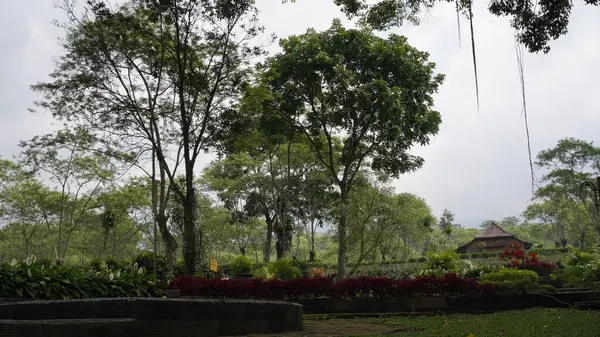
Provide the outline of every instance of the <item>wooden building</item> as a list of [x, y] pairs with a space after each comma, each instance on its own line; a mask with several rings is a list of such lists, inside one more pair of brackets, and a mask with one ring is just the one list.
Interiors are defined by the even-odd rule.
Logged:
[[481, 234], [476, 237], [468, 243], [457, 248], [457, 253], [489, 252], [503, 251], [504, 248], [513, 244], [517, 244], [521, 245], [526, 249], [531, 248], [531, 243], [526, 242], [521, 240], [514, 234], [507, 232], [495, 223], [494, 222], [490, 222]]

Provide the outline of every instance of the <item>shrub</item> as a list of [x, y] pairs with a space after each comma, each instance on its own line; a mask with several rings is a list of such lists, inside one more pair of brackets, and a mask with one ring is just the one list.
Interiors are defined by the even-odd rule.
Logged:
[[326, 277], [326, 274], [324, 268], [320, 267], [313, 267], [311, 271], [311, 277], [316, 278], [322, 278]]
[[463, 269], [459, 274], [461, 277], [468, 278], [479, 278], [485, 274], [498, 271], [501, 267], [497, 265], [492, 265], [482, 264], [478, 266], [476, 266], [472, 265], [467, 268]]
[[481, 283], [486, 284], [490, 284], [496, 286], [500, 289], [510, 291], [519, 291], [523, 290], [527, 287], [537, 284], [539, 278], [538, 274], [532, 271], [528, 270], [503, 269], [493, 272], [484, 274], [481, 278]]
[[184, 261], [182, 258], [180, 258], [176, 260], [176, 261], [174, 273], [175, 276], [184, 275], [185, 268]]
[[551, 277], [559, 280], [568, 285], [575, 286], [591, 286], [595, 283], [600, 281], [600, 261], [594, 261], [589, 263], [572, 265], [568, 266], [563, 269], [554, 271]]
[[246, 281], [182, 277], [177, 278], [171, 283], [172, 287], [179, 289], [183, 295], [219, 298], [287, 299], [300, 299], [326, 297], [333, 298], [348, 298], [404, 296], [423, 295], [479, 294], [492, 294], [496, 291], [494, 286], [486, 284], [479, 284], [475, 279], [462, 279], [453, 274], [448, 274], [444, 278], [428, 277], [421, 277], [411, 280], [396, 280], [385, 278], [360, 277], [346, 279], [336, 284], [327, 278], [301, 278], [284, 281], [280, 280], [260, 280], [254, 279]]
[[240, 255], [241, 256], [236, 256], [231, 262], [229, 265], [229, 272], [235, 275], [238, 274], [248, 274], [252, 272], [254, 264], [250, 258], [246, 256]]
[[454, 272], [459, 268], [460, 260], [458, 254], [452, 251], [448, 251], [440, 254], [428, 254], [427, 261], [425, 265], [425, 269], [447, 272]]
[[578, 265], [587, 264], [596, 260], [596, 257], [592, 254], [580, 251], [581, 250], [575, 250], [572, 255], [567, 262], [567, 265]]
[[[142, 252], [135, 257], [134, 261], [139, 267], [143, 267], [147, 272], [150, 276], [154, 274], [154, 252]], [[162, 280], [166, 279], [167, 265], [167, 258], [162, 255], [158, 255], [156, 261], [156, 274], [158, 279]]]
[[274, 275], [276, 279], [283, 280], [287, 280], [301, 277], [302, 273], [299, 268], [294, 266], [289, 260], [281, 260], [273, 262], [269, 265], [269, 269]]
[[35, 261], [35, 258], [28, 258], [24, 261], [19, 262], [14, 260], [9, 263], [0, 263], [0, 297], [46, 300], [120, 297], [139, 297], [162, 296], [162, 292], [157, 283], [136, 265], [125, 267], [117, 270], [108, 268], [107, 263], [101, 263], [101, 270], [95, 270], [89, 267], [62, 266], [54, 264], [49, 267]]
[[270, 270], [267, 266], [265, 266], [255, 269], [253, 276], [256, 279], [260, 279], [269, 280], [274, 279], [275, 276]]

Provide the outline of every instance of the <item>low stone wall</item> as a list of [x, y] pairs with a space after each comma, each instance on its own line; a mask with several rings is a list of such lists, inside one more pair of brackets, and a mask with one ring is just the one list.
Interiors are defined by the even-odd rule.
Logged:
[[503, 295], [483, 296], [479, 295], [415, 297], [399, 298], [374, 298], [352, 299], [317, 299], [294, 301], [303, 306], [305, 314], [334, 314], [379, 313], [426, 312], [436, 311], [447, 312], [477, 312], [522, 309], [538, 307], [558, 308], [569, 307], [569, 304], [551, 295], [539, 294], [519, 294], [517, 295]]
[[222, 336], [245, 335], [253, 333], [278, 333], [302, 330], [302, 306], [294, 303], [269, 301], [196, 299], [119, 298], [121, 299], [104, 299], [49, 301], [37, 301], [0, 304], [0, 336], [17, 336], [21, 337], [40, 336], [37, 332], [44, 327], [54, 331], [79, 330], [79, 334], [72, 335], [63, 333], [55, 336], [124, 336], [154, 337], [177, 336]]

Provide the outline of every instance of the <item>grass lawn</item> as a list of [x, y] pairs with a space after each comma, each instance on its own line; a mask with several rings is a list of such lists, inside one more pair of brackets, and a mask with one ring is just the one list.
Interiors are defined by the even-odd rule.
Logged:
[[393, 336], [410, 337], [414, 336], [443, 337], [465, 337], [471, 335], [475, 337], [494, 337], [498, 336], [507, 337], [600, 337], [600, 311], [585, 311], [565, 309], [533, 309], [529, 310], [500, 312], [502, 313], [474, 315], [449, 315], [433, 316], [372, 318], [352, 320], [363, 322], [390, 325], [394, 331], [381, 336]]

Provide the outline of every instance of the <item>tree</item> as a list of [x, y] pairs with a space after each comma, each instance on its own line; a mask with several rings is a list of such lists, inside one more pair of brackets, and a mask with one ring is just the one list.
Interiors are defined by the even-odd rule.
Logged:
[[48, 203], [48, 199], [50, 192], [46, 186], [44, 186], [29, 175], [20, 174], [14, 177], [5, 187], [0, 195], [0, 218], [6, 222], [6, 227], [2, 229], [2, 237], [20, 250], [19, 257], [29, 257], [33, 252], [33, 247], [34, 241], [44, 223], [44, 216]]
[[394, 224], [394, 230], [386, 234], [382, 240], [380, 246], [381, 259], [386, 260], [388, 256], [392, 256], [396, 258], [405, 260], [408, 259], [410, 254], [418, 251], [418, 248], [426, 242], [428, 237], [432, 235], [432, 231], [435, 219], [430, 208], [424, 199], [409, 193], [401, 193], [393, 196], [391, 201], [393, 215], [392, 220]]
[[[519, 1], [491, 0], [488, 6], [490, 13], [496, 16], [506, 16], [510, 18], [511, 27], [515, 29], [517, 40], [525, 46], [531, 52], [549, 52], [550, 48], [549, 43], [567, 33], [573, 1]], [[376, 1], [356, 0], [333, 0], [350, 17], [359, 16], [366, 23], [377, 29], [386, 29], [397, 26], [401, 26], [406, 21], [417, 24], [422, 10], [430, 8], [440, 2], [456, 3], [457, 12], [464, 12], [471, 18], [473, 0], [380, 0]], [[585, 5], [600, 6], [600, 0], [582, 0]]]
[[383, 241], [387, 236], [393, 235], [398, 225], [393, 218], [393, 208], [392, 201], [393, 191], [391, 187], [383, 185], [385, 182], [379, 181], [375, 178], [366, 176], [359, 179], [350, 195], [349, 201], [346, 206], [348, 208], [341, 211], [347, 215], [348, 223], [348, 235], [347, 240], [349, 251], [354, 257], [354, 266], [348, 275], [352, 275], [366, 258], [373, 257]]
[[588, 225], [600, 232], [600, 223], [596, 219], [595, 212], [585, 212], [593, 209], [592, 202], [581, 190], [582, 183], [591, 180], [593, 176], [600, 174], [600, 149], [593, 145], [593, 143], [571, 138], [566, 138], [559, 141], [555, 147], [540, 152], [537, 157], [536, 165], [546, 171], [541, 180], [543, 185], [538, 188], [535, 194], [536, 203], [529, 205], [523, 216], [530, 220], [538, 219], [554, 225], [557, 245], [567, 246], [569, 230], [577, 234], [573, 237], [581, 245], [585, 245], [586, 238], [589, 234]]
[[[417, 170], [423, 163], [422, 158], [411, 155], [407, 152], [414, 144], [428, 144], [431, 135], [436, 134], [441, 120], [438, 112], [431, 110], [433, 102], [432, 95], [443, 81], [443, 76], [434, 74], [434, 64], [428, 61], [428, 54], [417, 50], [409, 45], [404, 37], [391, 35], [386, 39], [378, 38], [369, 29], [356, 30], [343, 28], [339, 20], [335, 20], [331, 28], [320, 33], [310, 29], [303, 35], [289, 37], [280, 42], [283, 51], [268, 60], [262, 79], [262, 85], [273, 92], [274, 99], [266, 100], [266, 104], [276, 104], [280, 107], [271, 111], [278, 118], [288, 123], [291, 129], [304, 133], [339, 193], [339, 203], [342, 208], [347, 204], [358, 173], [365, 167], [397, 177], [401, 173]], [[341, 280], [346, 275], [347, 225], [347, 214], [340, 212], [337, 220], [338, 244], [338, 276]], [[339, 144], [341, 148], [339, 154], [334, 150]], [[341, 143], [335, 136], [343, 137]]]
[[[159, 164], [159, 171], [169, 179], [169, 185], [183, 202], [184, 228], [183, 252], [186, 274], [193, 275], [196, 267], [196, 245], [194, 171], [198, 156], [204, 151], [217, 147], [222, 136], [221, 130], [222, 118], [230, 107], [229, 101], [236, 98], [250, 58], [262, 54], [262, 50], [248, 43], [263, 30], [258, 26], [253, 1], [247, 0], [233, 2], [216, 0], [202, 1], [189, 0], [145, 1], [129, 1], [113, 10], [103, 1], [90, 0], [83, 16], [77, 16], [69, 1], [64, 2], [70, 22], [66, 27], [67, 35], [62, 46], [65, 51], [52, 75], [53, 82], [37, 84], [34, 89], [44, 94], [44, 99], [38, 106], [52, 111], [53, 115], [63, 120], [73, 121], [89, 129], [135, 143], [141, 140], [150, 147]], [[180, 161], [185, 170], [185, 184], [179, 185], [173, 184]], [[166, 234], [166, 220], [159, 217], [162, 234]], [[174, 159], [170, 154], [173, 149], [177, 155]], [[161, 198], [162, 206], [168, 202]]]
[[72, 235], [81, 225], [85, 223], [90, 211], [98, 207], [97, 198], [105, 184], [111, 181], [120, 168], [100, 152], [94, 150], [98, 141], [94, 136], [81, 129], [72, 130], [60, 130], [53, 134], [37, 136], [30, 140], [21, 142], [20, 145], [23, 149], [23, 157], [25, 164], [31, 167], [33, 171], [47, 175], [54, 184], [56, 188], [48, 198], [54, 209], [44, 215], [46, 222], [51, 218], [58, 223], [58, 231], [56, 235], [55, 258], [61, 262], [67, 253]]

